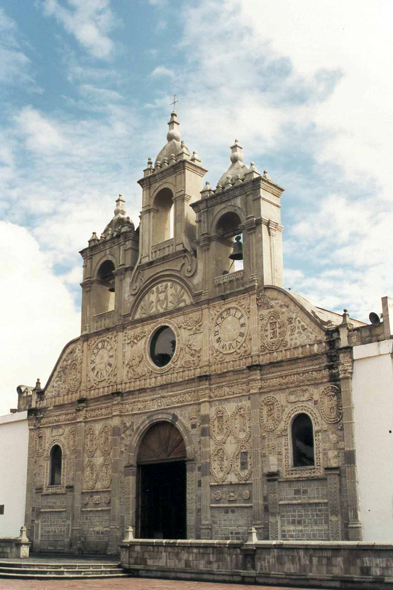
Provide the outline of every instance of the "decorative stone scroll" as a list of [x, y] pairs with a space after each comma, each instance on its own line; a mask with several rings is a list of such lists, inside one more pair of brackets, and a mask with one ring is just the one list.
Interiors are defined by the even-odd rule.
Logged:
[[281, 419], [282, 409], [281, 405], [278, 399], [274, 396], [267, 396], [261, 401], [260, 406], [260, 420], [261, 426], [264, 430], [268, 431], [272, 431], [276, 429], [279, 424]]
[[342, 417], [342, 404], [341, 399], [340, 390], [337, 386], [331, 385], [324, 389], [320, 395], [319, 406], [321, 414], [324, 420], [329, 423], [335, 423], [340, 421]]
[[72, 427], [68, 430], [67, 437], [67, 446], [70, 453], [73, 454], [76, 452], [77, 448], [77, 442], [76, 438], [77, 434], [77, 430], [76, 427]]
[[167, 281], [162, 281], [154, 286], [144, 295], [139, 304], [135, 314], [135, 319], [143, 318], [183, 307], [188, 305], [192, 302], [190, 295], [184, 286], [177, 282], [172, 280], [165, 280]]
[[111, 461], [109, 457], [105, 457], [102, 462], [100, 467], [99, 476], [99, 480], [103, 488], [106, 489], [110, 488], [111, 484], [112, 474], [112, 470]]

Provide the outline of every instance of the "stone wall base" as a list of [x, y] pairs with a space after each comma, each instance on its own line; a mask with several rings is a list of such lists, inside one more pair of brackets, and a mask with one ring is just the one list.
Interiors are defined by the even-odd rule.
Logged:
[[207, 541], [133, 540], [121, 543], [121, 565], [135, 576], [208, 581], [318, 588], [365, 590], [393, 590], [393, 544], [371, 544], [363, 542], [306, 542], [258, 541], [254, 543], [241, 543], [233, 541]]

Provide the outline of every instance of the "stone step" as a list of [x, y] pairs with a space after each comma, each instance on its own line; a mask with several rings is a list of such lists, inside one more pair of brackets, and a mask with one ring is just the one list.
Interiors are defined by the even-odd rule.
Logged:
[[7, 573], [0, 570], [0, 579], [35, 579], [39, 580], [46, 579], [57, 579], [61, 580], [78, 579], [92, 579], [103, 578], [107, 579], [112, 578], [122, 578], [129, 577], [129, 575], [125, 573], [100, 574], [98, 573], [76, 573], [76, 569], [72, 573], [64, 574], [62, 575], [53, 571], [46, 574], [29, 572], [20, 570], [16, 573]]
[[127, 577], [128, 575], [123, 571], [119, 565], [113, 564], [69, 564], [19, 563], [3, 563], [0, 563], [0, 578], [13, 578], [50, 579], [91, 578], [110, 578]]
[[84, 569], [104, 571], [109, 569], [120, 568], [120, 564], [116, 563], [81, 563], [63, 562], [64, 563], [49, 562], [16, 561], [15, 562], [7, 560], [8, 561], [0, 561], [0, 568], [6, 567], [31, 569], [36, 568], [41, 569]]

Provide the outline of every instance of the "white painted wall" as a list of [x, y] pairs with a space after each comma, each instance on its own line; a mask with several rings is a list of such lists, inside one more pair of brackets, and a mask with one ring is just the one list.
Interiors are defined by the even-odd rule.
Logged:
[[363, 529], [363, 540], [370, 542], [393, 542], [393, 364], [392, 360], [393, 340], [383, 341], [357, 346], [353, 349], [354, 358], [353, 389], [356, 450], [360, 507], [360, 513]]
[[24, 523], [25, 513], [28, 446], [28, 430], [27, 411], [0, 417], [0, 505], [4, 505], [4, 515], [0, 515], [0, 537], [19, 537], [21, 527]]

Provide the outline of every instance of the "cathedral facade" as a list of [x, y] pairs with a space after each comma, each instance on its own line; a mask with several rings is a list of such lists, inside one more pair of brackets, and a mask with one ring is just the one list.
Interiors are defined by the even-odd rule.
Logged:
[[237, 140], [231, 148], [230, 165], [214, 189], [202, 182], [206, 172], [195, 152], [191, 155], [179, 134], [177, 113], [172, 113], [165, 145], [153, 163], [150, 159], [141, 179], [142, 211], [138, 230], [126, 215], [123, 197], [119, 196], [113, 217], [100, 237], [94, 233], [83, 252], [82, 334], [65, 346], [46, 385], [19, 392], [19, 409], [29, 409], [29, 446], [26, 526], [35, 551], [116, 553], [127, 529], [132, 526], [135, 538], [244, 540], [250, 527], [254, 527], [259, 540], [361, 540], [357, 485], [352, 390], [352, 346], [360, 342], [363, 323], [316, 307], [283, 287], [282, 234], [279, 202], [284, 189], [244, 161], [242, 149]]

